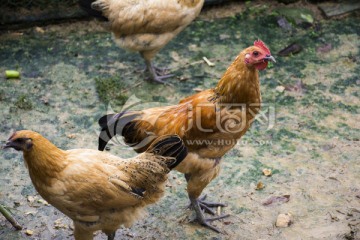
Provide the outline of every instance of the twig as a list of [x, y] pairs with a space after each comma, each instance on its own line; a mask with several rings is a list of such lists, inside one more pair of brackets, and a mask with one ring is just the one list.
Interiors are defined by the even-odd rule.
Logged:
[[5, 218], [18, 230], [21, 230], [22, 229], [22, 225], [21, 227], [18, 222], [14, 219], [9, 211], [5, 209], [3, 205], [1, 203], [0, 205], [0, 211]]
[[[186, 63], [176, 68], [172, 68], [171, 70], [172, 72], [185, 68], [189, 66], [200, 64], [203, 64], [204, 63], [204, 59], [197, 61], [195, 61], [190, 63]], [[221, 61], [225, 59], [226, 58], [221, 57], [223, 58], [218, 58], [206, 59], [211, 61], [213, 62], [216, 61]]]
[[144, 81], [140, 81], [136, 83], [129, 88], [127, 88], [121, 91], [122, 95], [123, 94], [129, 91], [129, 90], [134, 88], [142, 84], [143, 82]]

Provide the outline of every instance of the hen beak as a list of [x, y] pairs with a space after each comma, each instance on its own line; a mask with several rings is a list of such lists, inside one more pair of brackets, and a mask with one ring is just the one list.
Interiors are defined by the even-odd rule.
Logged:
[[4, 149], [13, 147], [12, 142], [11, 141], [7, 141], [5, 145], [1, 146], [1, 149]]
[[275, 63], [276, 63], [276, 62], [275, 58], [271, 55], [265, 55], [267, 56], [263, 59], [267, 61], [271, 61]]

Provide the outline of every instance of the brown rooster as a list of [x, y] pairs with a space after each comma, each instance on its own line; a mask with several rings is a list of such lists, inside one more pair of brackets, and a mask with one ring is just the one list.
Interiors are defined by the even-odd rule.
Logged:
[[115, 42], [121, 47], [134, 51], [138, 51], [144, 59], [151, 78], [154, 82], [164, 83], [163, 79], [173, 76], [171, 75], [163, 75], [163, 70], [158, 68], [153, 65], [152, 60], [159, 50], [163, 47], [193, 21], [199, 14], [205, 0], [110, 0], [79, 0], [79, 5], [92, 16], [108, 20], [110, 29], [114, 36]]
[[188, 157], [175, 169], [185, 174], [187, 182], [187, 189], [191, 204], [195, 211], [199, 223], [216, 231], [219, 231], [207, 222], [215, 219], [206, 219], [203, 214], [201, 208], [212, 214], [212, 210], [208, 208], [219, 206], [219, 204], [205, 202], [203, 198], [199, 198], [204, 188], [219, 174], [221, 157], [233, 147], [238, 139], [246, 133], [260, 109], [261, 99], [259, 77], [258, 71], [266, 69], [269, 61], [276, 61], [263, 41], [257, 40], [254, 45], [247, 48], [240, 53], [226, 71], [215, 88], [206, 90], [181, 100], [178, 105], [146, 109], [141, 111], [123, 112], [116, 115], [112, 114], [102, 117], [99, 121], [102, 131], [99, 137], [99, 150], [103, 150], [110, 139], [116, 134], [121, 134], [124, 138], [125, 142], [131, 146], [138, 152], [143, 152], [150, 143], [158, 136], [169, 134], [177, 134], [182, 137], [189, 151]]
[[156, 139], [145, 152], [133, 158], [123, 159], [107, 153], [90, 149], [76, 149], [64, 151], [58, 148], [38, 133], [26, 129], [15, 133], [10, 137], [4, 148], [12, 148], [22, 152], [32, 181], [36, 189], [43, 198], [74, 221], [74, 235], [76, 240], [88, 240], [93, 238], [93, 231], [101, 230], [108, 235], [108, 239], [114, 239], [116, 230], [123, 224], [127, 227], [131, 226], [134, 221], [143, 215], [145, 206], [157, 202], [162, 196], [164, 192], [164, 187], [168, 172], [179, 164], [187, 156], [187, 150], [180, 138], [175, 135], [163, 136]]

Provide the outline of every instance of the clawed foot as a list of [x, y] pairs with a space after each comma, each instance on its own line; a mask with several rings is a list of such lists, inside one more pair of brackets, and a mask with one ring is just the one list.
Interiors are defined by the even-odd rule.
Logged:
[[215, 211], [214, 211], [210, 208], [224, 207], [228, 206], [227, 205], [223, 203], [210, 202], [206, 201], [205, 200], [207, 196], [208, 195], [204, 195], [204, 196], [197, 200], [202, 210], [203, 211], [213, 215], [215, 215]]
[[202, 225], [218, 233], [221, 233], [221, 231], [215, 227], [208, 223], [210, 222], [218, 220], [223, 219], [230, 216], [229, 214], [223, 215], [216, 217], [210, 218], [206, 218], [205, 219], [204, 212], [208, 212], [213, 215], [215, 215], [215, 212], [209, 208], [222, 206], [224, 207], [227, 205], [220, 203], [212, 203], [204, 201], [206, 197], [206, 194], [205, 196], [199, 199], [190, 199], [192, 208], [194, 209], [196, 213], [196, 218], [193, 220], [196, 221]]
[[166, 74], [167, 70], [170, 70], [167, 68], [160, 68], [156, 67], [150, 62], [146, 62], [147, 70], [149, 71], [150, 75], [150, 80], [154, 81], [155, 82], [163, 84], [169, 84], [165, 82], [163, 80], [174, 76], [174, 74]]

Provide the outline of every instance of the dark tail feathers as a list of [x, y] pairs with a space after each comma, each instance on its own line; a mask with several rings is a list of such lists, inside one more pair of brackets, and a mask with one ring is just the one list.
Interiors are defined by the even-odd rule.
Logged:
[[101, 131], [98, 140], [98, 150], [103, 151], [105, 148], [108, 142], [117, 134], [122, 134], [122, 132], [125, 126], [131, 122], [134, 118], [138, 116], [136, 113], [132, 114], [133, 113], [122, 112], [121, 113], [115, 114], [109, 114], [102, 117], [98, 120], [98, 122], [101, 128]]
[[95, 9], [91, 6], [93, 2], [97, 1], [95, 0], [78, 0], [78, 3], [81, 8], [91, 16], [92, 16], [105, 21], [109, 21], [108, 20], [105, 16], [104, 17], [101, 11]]
[[169, 162], [169, 166], [168, 164], [169, 169], [172, 169], [176, 167], [186, 157], [188, 153], [187, 149], [182, 140], [178, 135], [165, 135], [155, 139], [153, 143], [149, 146], [146, 152], [166, 157], [173, 157], [175, 158], [175, 162]]

